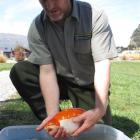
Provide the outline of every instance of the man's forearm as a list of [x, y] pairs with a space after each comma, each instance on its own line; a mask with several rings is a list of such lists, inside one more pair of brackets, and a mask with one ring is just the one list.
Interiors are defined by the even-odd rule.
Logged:
[[94, 83], [96, 95], [95, 98], [96, 103], [95, 101], [95, 109], [96, 109], [102, 112], [101, 114], [104, 115], [106, 111], [106, 109], [108, 102], [108, 93], [110, 81], [110, 61], [108, 59], [98, 62], [95, 63], [95, 72]]
[[44, 65], [40, 66], [40, 84], [42, 92], [42, 94], [44, 98], [46, 109], [48, 115], [53, 115], [57, 112], [59, 111], [59, 90], [57, 82], [56, 74], [54, 68], [52, 64], [48, 65]]

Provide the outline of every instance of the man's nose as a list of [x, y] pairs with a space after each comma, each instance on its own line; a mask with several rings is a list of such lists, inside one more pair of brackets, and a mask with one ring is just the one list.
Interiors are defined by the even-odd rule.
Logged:
[[48, 0], [46, 3], [47, 10], [50, 11], [54, 9], [55, 9], [56, 5], [56, 4], [55, 0]]

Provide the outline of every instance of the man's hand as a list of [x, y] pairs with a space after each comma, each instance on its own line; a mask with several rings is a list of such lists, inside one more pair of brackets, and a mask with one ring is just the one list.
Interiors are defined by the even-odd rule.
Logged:
[[73, 122], [78, 123], [80, 123], [81, 124], [79, 128], [72, 134], [72, 136], [76, 136], [92, 127], [93, 126], [99, 121], [100, 121], [103, 116], [105, 111], [103, 111], [100, 109], [92, 109], [94, 110], [89, 110], [82, 114], [77, 117], [75, 117], [73, 118]]
[[[64, 139], [67, 135], [63, 127], [57, 126], [52, 129], [49, 129], [48, 132], [48, 134], [55, 138], [60, 139]], [[40, 130], [44, 129], [45, 126], [49, 120], [53, 118], [54, 115], [50, 116], [47, 117], [47, 118], [43, 120], [41, 124], [35, 129], [38, 131], [42, 131]]]

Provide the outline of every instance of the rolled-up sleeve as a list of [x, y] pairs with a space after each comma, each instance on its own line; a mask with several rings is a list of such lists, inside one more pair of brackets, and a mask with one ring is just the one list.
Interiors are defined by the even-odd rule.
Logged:
[[29, 47], [31, 51], [31, 53], [28, 59], [28, 61], [30, 61], [32, 63], [41, 65], [44, 64], [44, 65], [47, 64], [52, 64], [52, 58], [50, 52], [49, 52], [47, 44], [42, 40], [39, 34], [35, 24], [35, 21], [33, 21], [30, 27], [28, 34], [28, 41]]
[[97, 10], [93, 8], [92, 19], [93, 30], [92, 34], [93, 34], [91, 43], [92, 45], [92, 52], [93, 58], [95, 62], [100, 61], [106, 59], [111, 59], [118, 56], [113, 36], [110, 26], [108, 22], [108, 19], [104, 11], [102, 10], [97, 11]]

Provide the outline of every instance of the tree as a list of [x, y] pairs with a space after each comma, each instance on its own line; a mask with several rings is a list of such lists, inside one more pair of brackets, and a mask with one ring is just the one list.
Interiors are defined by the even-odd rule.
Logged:
[[140, 23], [138, 26], [134, 31], [131, 37], [129, 47], [128, 45], [129, 49], [135, 49], [140, 48]]

